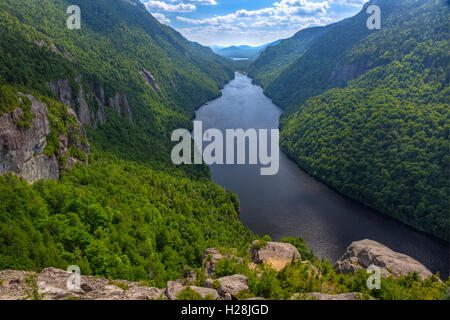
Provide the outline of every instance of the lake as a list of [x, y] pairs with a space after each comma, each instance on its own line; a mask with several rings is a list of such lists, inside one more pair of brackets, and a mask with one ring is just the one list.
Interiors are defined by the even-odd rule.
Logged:
[[[380, 242], [395, 251], [412, 256], [428, 267], [433, 272], [440, 271], [442, 276], [449, 276], [449, 248], [448, 243], [417, 231], [398, 221], [386, 216], [341, 195], [315, 179], [303, 171], [284, 154], [280, 152], [280, 169], [278, 174], [273, 176], [260, 176], [260, 165], [214, 165], [210, 166], [213, 179], [217, 184], [236, 193], [239, 197], [241, 202], [240, 220], [258, 235], [269, 235], [276, 241], [289, 236], [295, 237], [302, 236], [318, 257], [328, 259], [333, 262], [341, 256], [352, 242], [364, 239], [370, 239]], [[282, 111], [265, 96], [261, 87], [252, 84], [252, 80], [247, 76], [237, 73], [235, 79], [225, 86], [221, 97], [206, 104], [197, 111], [195, 120], [203, 121], [203, 130], [214, 128], [222, 130], [229, 129], [265, 129], [278, 128], [278, 121]]]

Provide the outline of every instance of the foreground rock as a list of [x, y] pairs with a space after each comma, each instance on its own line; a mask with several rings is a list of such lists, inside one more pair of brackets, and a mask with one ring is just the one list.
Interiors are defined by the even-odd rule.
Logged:
[[432, 275], [431, 271], [422, 264], [413, 258], [403, 254], [395, 252], [383, 245], [375, 241], [366, 239], [361, 241], [353, 242], [347, 249], [345, 253], [336, 263], [335, 267], [339, 273], [349, 273], [354, 272], [360, 269], [365, 269], [372, 265], [378, 266], [380, 269], [383, 277], [407, 275], [413, 272], [417, 272], [422, 279], [428, 278]]
[[169, 281], [168, 283], [167, 281], [167, 286], [165, 291], [166, 297], [170, 300], [176, 300], [179, 293], [180, 293], [187, 287], [181, 282], [183, 281]]
[[224, 277], [214, 280], [206, 280], [206, 287], [213, 287], [216, 280], [219, 285], [217, 292], [226, 300], [229, 300], [230, 297], [237, 298], [239, 293], [244, 292], [248, 292], [249, 289], [248, 284], [248, 280], [246, 276], [238, 274], [230, 276]]
[[291, 244], [287, 243], [272, 242], [268, 242], [263, 246], [261, 248], [259, 241], [254, 241], [252, 249], [252, 260], [256, 263], [260, 264], [261, 263], [271, 264], [275, 270], [279, 271], [281, 270], [294, 259], [300, 259], [301, 256], [296, 247]]
[[53, 300], [75, 299], [90, 300], [153, 300], [161, 298], [165, 298], [164, 294], [164, 290], [160, 289], [143, 286], [136, 282], [120, 281], [112, 282], [103, 278], [97, 278], [85, 276], [81, 276], [81, 283], [78, 289], [68, 288], [67, 284], [68, 280], [73, 274], [65, 271], [53, 268], [48, 268], [37, 274], [32, 272], [28, 272], [11, 270], [0, 271], [0, 300], [36, 299]]

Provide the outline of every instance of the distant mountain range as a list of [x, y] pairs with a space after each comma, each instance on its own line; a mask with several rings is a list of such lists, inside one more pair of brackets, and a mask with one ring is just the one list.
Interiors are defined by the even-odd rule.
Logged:
[[212, 46], [210, 47], [215, 53], [228, 58], [241, 59], [256, 60], [266, 48], [279, 44], [282, 40], [277, 40], [277, 41], [270, 43], [262, 45], [263, 46], [254, 47], [246, 45], [236, 46], [225, 47], [219, 46]]

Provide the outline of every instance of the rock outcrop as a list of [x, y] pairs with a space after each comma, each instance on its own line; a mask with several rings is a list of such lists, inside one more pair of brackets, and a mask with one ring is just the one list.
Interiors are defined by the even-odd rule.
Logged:
[[[61, 171], [69, 167], [80, 160], [69, 156], [68, 150], [73, 146], [82, 151], [87, 158], [89, 151], [89, 144], [81, 142], [86, 141], [86, 133], [77, 119], [75, 114], [71, 114], [74, 118], [76, 125], [69, 125], [67, 135], [63, 134], [59, 136], [59, 156], [66, 159], [66, 166], [62, 169], [55, 154], [49, 156], [44, 152], [47, 145], [47, 137], [51, 132], [48, 110], [46, 105], [40, 102], [33, 96], [20, 94], [22, 106], [9, 113], [5, 114], [0, 117], [0, 175], [8, 172], [12, 172], [24, 178], [31, 183], [41, 180], [58, 179]], [[24, 114], [23, 107], [24, 99], [28, 99], [31, 103], [30, 109], [31, 113], [31, 120], [27, 121], [26, 125], [21, 124]], [[68, 111], [70, 115], [70, 108]]]
[[369, 69], [370, 61], [361, 61], [349, 63], [344, 61], [340, 61], [335, 67], [331, 74], [330, 78], [328, 82], [330, 86], [343, 86], [349, 81], [357, 78], [362, 75], [366, 73]]
[[236, 274], [235, 275], [223, 277], [216, 280], [207, 280], [205, 284], [208, 287], [212, 287], [216, 281], [219, 283], [218, 293], [224, 298], [228, 295], [234, 298], [237, 298], [238, 294], [242, 292], [248, 292], [249, 289], [248, 284], [248, 279], [245, 275]]
[[160, 93], [161, 90], [156, 80], [156, 79], [151, 72], [145, 69], [144, 70], [139, 72], [139, 73], [144, 79], [151, 87], [155, 92]]
[[387, 247], [375, 241], [366, 239], [361, 241], [353, 242], [347, 249], [344, 255], [336, 262], [335, 267], [339, 273], [347, 273], [354, 272], [363, 268], [365, 269], [372, 265], [378, 266], [383, 277], [407, 275], [413, 272], [417, 272], [422, 279], [426, 279], [432, 275], [431, 271], [422, 264], [413, 258], [404, 254], [398, 253], [393, 251]]
[[[133, 118], [130, 106], [127, 98], [125, 94], [119, 92], [115, 94], [115, 96], [108, 99], [105, 96], [105, 91], [103, 87], [91, 84], [92, 85], [84, 87], [81, 78], [74, 79], [78, 86], [78, 91], [74, 93], [69, 80], [58, 79], [48, 82], [47, 85], [59, 99], [64, 104], [70, 108], [77, 111], [77, 114], [82, 124], [95, 128], [97, 128], [99, 123], [107, 123], [107, 117], [105, 109], [106, 105], [111, 110], [116, 112], [120, 116], [124, 116], [131, 122], [133, 122]], [[98, 107], [95, 111], [93, 105], [95, 100]]]
[[130, 106], [129, 105], [126, 95], [122, 93], [117, 93], [114, 98], [110, 98], [109, 103], [110, 108], [118, 113], [119, 116], [126, 116], [130, 122], [133, 122], [133, 119]]
[[165, 292], [166, 297], [170, 300], [177, 300], [177, 298], [178, 294], [182, 292], [186, 287], [182, 281], [169, 281], [168, 283], [167, 281], [167, 286]]
[[252, 249], [252, 260], [256, 263], [260, 264], [261, 263], [271, 264], [277, 271], [281, 270], [294, 259], [300, 259], [301, 256], [296, 247], [289, 243], [269, 242], [265, 243], [265, 245], [261, 246], [259, 241], [254, 241]]
[[38, 298], [46, 300], [61, 300], [70, 299], [93, 300], [153, 300], [161, 298], [165, 298], [163, 289], [147, 287], [136, 282], [122, 281], [112, 282], [103, 278], [97, 278], [85, 276], [81, 276], [81, 285], [77, 288], [68, 289], [67, 283], [69, 279], [73, 274], [65, 271], [53, 268], [47, 268], [38, 274], [30, 272], [10, 270], [0, 271], [0, 300], [8, 300], [29, 299]]

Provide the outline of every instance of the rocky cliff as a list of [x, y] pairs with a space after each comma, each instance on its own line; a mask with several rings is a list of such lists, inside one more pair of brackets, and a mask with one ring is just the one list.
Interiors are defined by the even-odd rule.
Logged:
[[[0, 118], [0, 174], [12, 172], [24, 178], [31, 183], [41, 180], [55, 179], [59, 178], [60, 173], [78, 161], [87, 162], [89, 147], [86, 138], [86, 134], [73, 111], [64, 106], [58, 106], [66, 112], [65, 119], [54, 119], [60, 122], [58, 127], [52, 127], [52, 120], [55, 116], [50, 114], [47, 105], [39, 101], [32, 95], [19, 93], [21, 106], [9, 113], [3, 114]], [[59, 128], [63, 128], [62, 132], [57, 132]], [[49, 143], [49, 137], [55, 138]]]
[[113, 96], [108, 99], [105, 96], [105, 91], [103, 87], [94, 84], [84, 85], [82, 80], [79, 76], [75, 81], [77, 89], [72, 87], [69, 80], [58, 79], [47, 83], [47, 85], [60, 100], [64, 104], [76, 111], [81, 123], [90, 127], [97, 128], [99, 123], [105, 123], [107, 119], [105, 108], [106, 107], [115, 112], [120, 116], [126, 117], [131, 122], [133, 122], [133, 118], [130, 106], [127, 98], [124, 93], [118, 92]]

